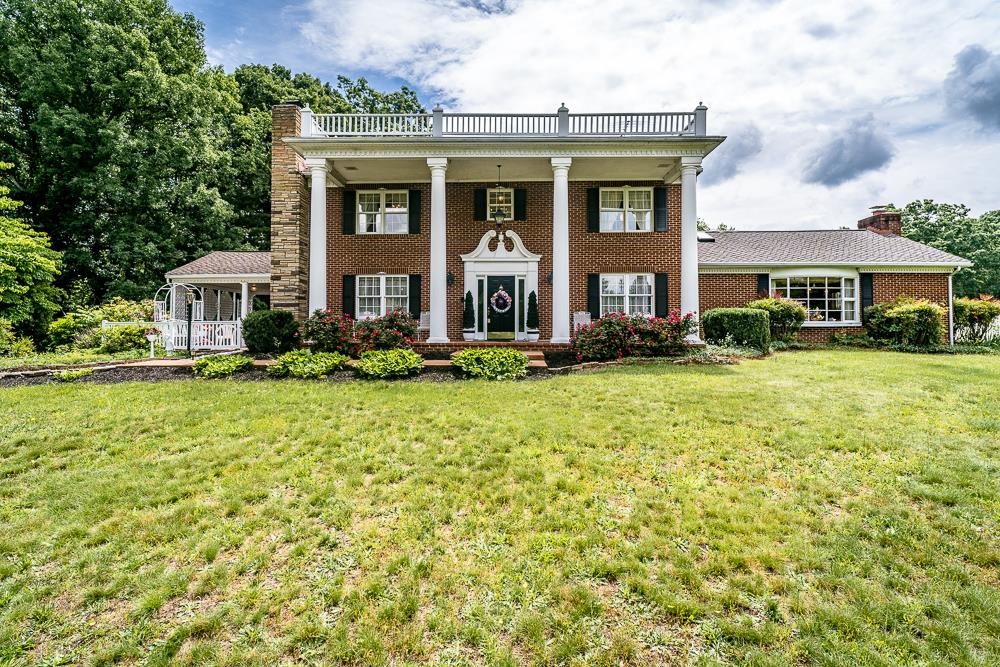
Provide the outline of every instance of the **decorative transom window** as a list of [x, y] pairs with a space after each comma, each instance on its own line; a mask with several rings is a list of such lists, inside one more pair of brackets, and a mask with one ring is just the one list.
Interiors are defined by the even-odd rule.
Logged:
[[624, 188], [601, 188], [600, 193], [600, 232], [651, 231], [653, 190], [649, 188]]
[[399, 309], [408, 309], [409, 303], [409, 277], [405, 275], [372, 275], [368, 276], [357, 276], [357, 296], [356, 313], [357, 319], [367, 319], [381, 316]]
[[514, 219], [513, 200], [513, 189], [489, 189], [487, 194], [488, 212], [488, 218], [493, 219], [494, 213], [498, 210], [503, 212], [506, 220], [510, 221]]
[[794, 277], [771, 279], [771, 289], [775, 294], [800, 302], [807, 310], [807, 323], [830, 322], [859, 322], [856, 291], [856, 277]]
[[631, 315], [642, 315], [653, 316], [653, 274], [601, 274], [600, 305], [601, 316], [611, 313], [625, 313]]
[[362, 191], [357, 193], [358, 217], [357, 233], [405, 234], [409, 232], [408, 198], [408, 191]]

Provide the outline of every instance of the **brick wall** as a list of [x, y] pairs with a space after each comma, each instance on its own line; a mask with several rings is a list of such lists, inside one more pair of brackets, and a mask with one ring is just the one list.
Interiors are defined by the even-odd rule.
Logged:
[[[873, 273], [873, 299], [875, 303], [889, 302], [901, 296], [926, 299], [937, 303], [948, 309], [948, 273]], [[699, 278], [701, 312], [721, 307], [740, 307], [757, 297], [757, 274], [701, 274]], [[834, 333], [861, 333], [865, 330], [860, 325], [839, 327], [803, 327], [798, 336], [800, 340], [811, 342], [826, 342]]]
[[[668, 272], [668, 303], [671, 308], [679, 307], [680, 271], [680, 186], [668, 186], [668, 232], [662, 233], [604, 234], [587, 233], [586, 188], [591, 187], [623, 185], [651, 186], [660, 184], [645, 182], [569, 182], [570, 284], [570, 312], [587, 310], [586, 275], [595, 272]], [[344, 235], [342, 230], [343, 212], [343, 188], [327, 188], [328, 248], [327, 294], [329, 307], [340, 310], [343, 304], [342, 276], [377, 273], [420, 274], [422, 278], [421, 311], [429, 309], [430, 183], [408, 184], [369, 184], [347, 187], [353, 189], [421, 190], [421, 233], [414, 235]], [[492, 223], [473, 220], [473, 189], [491, 187], [493, 183], [446, 183], [447, 246], [447, 270], [455, 277], [447, 292], [449, 339], [460, 339], [464, 291], [464, 266], [460, 256], [475, 249], [483, 234], [492, 227]], [[506, 227], [519, 234], [528, 250], [540, 255], [538, 292], [540, 341], [551, 337], [551, 287], [548, 277], [552, 270], [552, 182], [547, 182], [504, 183], [504, 187], [527, 189], [527, 220], [507, 222]]]
[[308, 305], [308, 283], [309, 197], [302, 159], [280, 138], [300, 135], [300, 108], [293, 104], [282, 104], [272, 108], [271, 212], [271, 308], [291, 311], [299, 318], [306, 318]]

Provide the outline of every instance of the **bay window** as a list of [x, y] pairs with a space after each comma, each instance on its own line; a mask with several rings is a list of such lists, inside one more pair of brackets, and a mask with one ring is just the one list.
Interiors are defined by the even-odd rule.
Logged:
[[646, 232], [651, 231], [652, 220], [653, 188], [638, 188], [625, 187], [621, 188], [600, 188], [600, 232]]
[[611, 313], [624, 313], [630, 315], [653, 316], [653, 274], [600, 274], [600, 312], [601, 316]]
[[860, 321], [857, 302], [857, 277], [839, 276], [790, 275], [771, 278], [771, 291], [777, 295], [799, 302], [807, 309], [806, 324], [835, 322], [856, 323]]
[[409, 306], [409, 277], [405, 275], [363, 275], [357, 277], [357, 291], [356, 316], [359, 320], [382, 316], [396, 310], [407, 310]]

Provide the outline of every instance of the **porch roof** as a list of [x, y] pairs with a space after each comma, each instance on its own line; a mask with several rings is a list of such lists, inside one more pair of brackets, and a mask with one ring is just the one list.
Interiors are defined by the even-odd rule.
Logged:
[[269, 283], [271, 270], [271, 253], [266, 251], [213, 251], [202, 257], [169, 271], [165, 274], [168, 281], [179, 279], [210, 279], [214, 282], [245, 282]]

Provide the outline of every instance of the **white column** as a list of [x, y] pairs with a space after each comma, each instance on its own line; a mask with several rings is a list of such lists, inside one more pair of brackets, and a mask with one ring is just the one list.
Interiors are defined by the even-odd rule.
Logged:
[[[697, 214], [696, 195], [696, 181], [701, 162], [701, 157], [681, 157], [681, 166], [681, 304], [681, 313], [695, 313], [697, 318], [699, 307]], [[697, 330], [687, 338], [689, 342], [701, 342], [699, 334]]]
[[326, 248], [327, 239], [326, 186], [328, 168], [325, 159], [311, 159], [307, 161], [311, 178], [310, 229], [309, 244], [309, 276], [308, 309], [310, 314], [317, 309], [324, 310], [327, 305], [327, 288], [326, 283], [327, 271]]
[[567, 157], [551, 158], [551, 164], [553, 171], [553, 239], [552, 262], [552, 343], [570, 343], [569, 254], [568, 173], [572, 160]]
[[241, 299], [240, 318], [243, 319], [249, 314], [249, 284], [246, 282], [241, 282]]
[[428, 343], [449, 343], [447, 320], [447, 254], [446, 231], [446, 188], [445, 175], [448, 163], [447, 158], [428, 158], [427, 163], [431, 173], [431, 213], [430, 236], [430, 289], [429, 294], [430, 316], [430, 327]]

